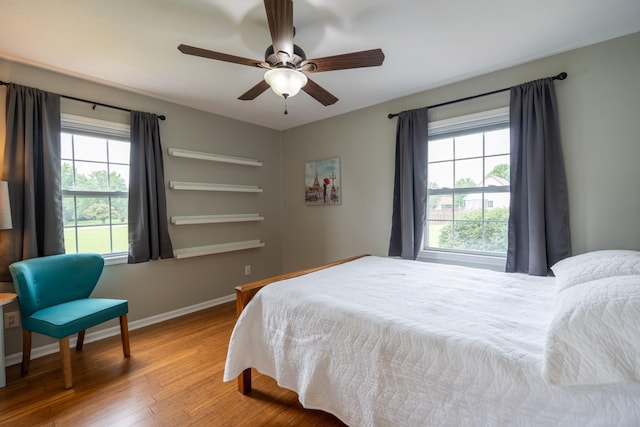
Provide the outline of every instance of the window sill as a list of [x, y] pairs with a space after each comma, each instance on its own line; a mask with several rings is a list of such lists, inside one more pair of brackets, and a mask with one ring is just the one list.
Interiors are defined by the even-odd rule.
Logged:
[[421, 251], [417, 258], [420, 261], [436, 263], [460, 265], [469, 267], [486, 269], [504, 272], [505, 269], [506, 257], [500, 256], [465, 254], [449, 252], [428, 250], [430, 251]]
[[120, 254], [116, 255], [103, 255], [103, 257], [105, 262], [105, 266], [121, 264], [127, 264], [128, 259], [128, 255], [126, 254]]

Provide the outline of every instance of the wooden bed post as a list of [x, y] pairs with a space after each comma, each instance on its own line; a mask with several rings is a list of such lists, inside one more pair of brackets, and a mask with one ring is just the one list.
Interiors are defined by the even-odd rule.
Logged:
[[[258, 289], [255, 290], [255, 292], [244, 292], [239, 285], [236, 289], [236, 315], [238, 319], [243, 310], [251, 299], [256, 294]], [[252, 388], [251, 381], [251, 367], [243, 371], [238, 377], [238, 390], [241, 394], [246, 395], [250, 393]]]
[[[250, 301], [258, 292], [262, 288], [267, 285], [275, 282], [292, 278], [355, 260], [370, 255], [364, 254], [310, 268], [284, 274], [238, 286], [235, 288], [236, 292], [236, 313], [238, 318]], [[250, 394], [252, 388], [251, 383], [251, 368], [246, 368], [238, 377], [238, 391], [244, 395]]]

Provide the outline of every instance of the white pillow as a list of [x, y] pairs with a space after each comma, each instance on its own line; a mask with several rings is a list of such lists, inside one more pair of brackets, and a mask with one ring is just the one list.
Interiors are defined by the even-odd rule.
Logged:
[[545, 381], [555, 384], [599, 384], [619, 382], [640, 381], [640, 275], [631, 275], [604, 278], [574, 286], [557, 294], [554, 309], [553, 317], [548, 328], [545, 345], [542, 375]]
[[640, 251], [626, 250], [602, 250], [582, 254], [564, 259], [554, 264], [551, 268], [556, 278], [556, 283], [559, 291], [568, 288], [577, 284], [608, 277], [624, 275], [629, 275], [640, 274]]

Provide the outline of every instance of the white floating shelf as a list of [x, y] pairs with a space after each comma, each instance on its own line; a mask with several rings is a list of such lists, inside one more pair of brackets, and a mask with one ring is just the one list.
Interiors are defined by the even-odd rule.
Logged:
[[178, 259], [209, 255], [213, 254], [229, 252], [263, 247], [266, 244], [258, 240], [252, 240], [248, 241], [244, 241], [204, 246], [179, 249], [174, 249], [174, 257]]
[[263, 192], [263, 189], [257, 186], [239, 185], [218, 184], [212, 183], [183, 182], [180, 181], [170, 181], [169, 184], [170, 188], [176, 190], [185, 190], [208, 191], [231, 192], [255, 192], [253, 193]]
[[201, 224], [216, 223], [245, 222], [254, 221], [261, 221], [265, 218], [256, 213], [252, 214], [217, 215], [205, 215], [183, 216], [171, 216], [171, 223], [177, 225]]
[[253, 166], [262, 166], [262, 162], [254, 159], [222, 155], [181, 149], [170, 148], [168, 150], [169, 155], [176, 157], [180, 157], [203, 160], [220, 162]]

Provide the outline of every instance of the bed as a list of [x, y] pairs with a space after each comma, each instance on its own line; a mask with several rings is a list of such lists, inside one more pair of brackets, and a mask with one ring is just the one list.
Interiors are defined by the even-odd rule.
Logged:
[[230, 341], [223, 380], [238, 380], [239, 390], [245, 394], [251, 391], [251, 368], [274, 378], [280, 386], [296, 392], [303, 407], [328, 411], [350, 426], [482, 425], [529, 426], [570, 425], [583, 426], [640, 425], [640, 251], [599, 251], [563, 260], [553, 268], [556, 277], [540, 277], [372, 256], [362, 256], [236, 288], [239, 316]]

